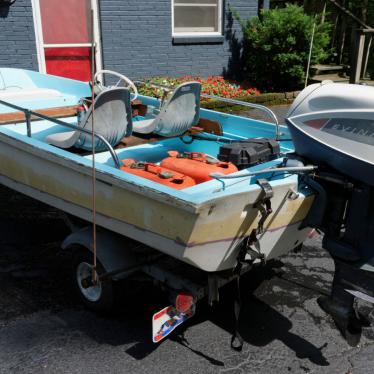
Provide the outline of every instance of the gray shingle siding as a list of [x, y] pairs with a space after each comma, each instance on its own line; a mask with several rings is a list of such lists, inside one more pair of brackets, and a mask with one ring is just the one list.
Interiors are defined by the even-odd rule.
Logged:
[[0, 6], [0, 66], [5, 67], [26, 68], [24, 69], [38, 70], [38, 66], [33, 19], [31, 0], [17, 0], [12, 6], [8, 7]]
[[171, 0], [100, 0], [100, 7], [103, 59], [104, 68], [118, 71], [132, 78], [139, 78], [143, 76], [166, 75], [176, 76], [191, 75], [198, 75], [203, 76], [224, 74], [235, 75], [236, 68], [239, 61], [239, 41], [241, 37], [240, 28], [237, 21], [233, 19], [229, 12], [229, 5], [237, 10], [243, 19], [257, 15], [258, 0], [226, 0], [225, 8], [223, 42], [194, 44], [178, 44], [172, 43], [171, 7]]

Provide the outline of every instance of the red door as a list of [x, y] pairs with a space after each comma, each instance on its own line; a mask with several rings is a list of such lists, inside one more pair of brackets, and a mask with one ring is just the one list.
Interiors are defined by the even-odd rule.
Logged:
[[39, 53], [43, 55], [39, 58], [46, 73], [85, 81], [91, 80], [91, 42], [92, 38], [91, 11], [91, 0], [38, 0], [39, 6], [40, 27], [39, 28], [39, 44], [40, 42]]

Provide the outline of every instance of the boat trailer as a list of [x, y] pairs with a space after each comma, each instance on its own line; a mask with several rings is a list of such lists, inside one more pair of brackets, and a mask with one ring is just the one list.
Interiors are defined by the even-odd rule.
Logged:
[[[170, 305], [153, 315], [153, 341], [157, 343], [166, 337], [179, 325], [194, 315], [197, 302], [206, 297], [210, 306], [219, 301], [219, 289], [234, 280], [238, 280], [238, 294], [235, 300], [235, 326], [239, 317], [240, 305], [239, 278], [256, 266], [265, 263], [260, 257], [255, 261], [243, 259], [248, 250], [249, 240], [243, 241], [238, 266], [234, 269], [217, 272], [207, 272], [155, 250], [142, 244], [101, 228], [97, 232], [97, 259], [99, 264], [96, 279], [93, 275], [93, 266], [87, 260], [92, 258], [92, 226], [78, 228], [70, 222], [70, 217], [65, 217], [70, 226], [76, 229], [62, 242], [62, 250], [70, 251], [73, 256], [83, 250], [87, 253], [84, 260], [76, 262], [73, 270], [76, 274], [77, 288], [81, 300], [90, 308], [96, 310], [105, 310], [110, 309], [112, 305], [103, 304], [99, 305], [101, 299], [106, 300], [104, 285], [141, 274], [141, 279], [150, 280], [168, 294]], [[241, 350], [242, 342], [236, 327], [233, 335], [238, 338], [239, 342], [235, 349]], [[79, 276], [82, 265], [87, 266], [83, 276]]]

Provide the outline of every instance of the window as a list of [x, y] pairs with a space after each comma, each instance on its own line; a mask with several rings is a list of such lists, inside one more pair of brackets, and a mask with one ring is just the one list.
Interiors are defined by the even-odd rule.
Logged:
[[201, 35], [221, 35], [222, 31], [221, 21], [222, 17], [222, 0], [173, 0], [173, 35], [184, 35], [188, 36]]

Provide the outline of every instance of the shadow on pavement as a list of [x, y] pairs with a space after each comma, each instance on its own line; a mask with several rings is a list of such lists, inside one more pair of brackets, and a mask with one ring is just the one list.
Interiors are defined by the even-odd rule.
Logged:
[[[241, 313], [239, 330], [245, 342], [253, 346], [263, 347], [277, 339], [294, 351], [297, 357], [301, 359], [308, 359], [313, 363], [319, 366], [326, 366], [330, 364], [322, 353], [322, 349], [326, 347], [327, 342], [320, 347], [316, 347], [305, 339], [291, 332], [293, 326], [291, 321], [272, 307], [253, 294], [261, 283], [272, 278], [277, 275], [272, 268], [267, 267], [254, 271], [245, 278], [241, 285], [243, 297], [243, 303]], [[202, 323], [208, 320], [231, 334], [234, 326], [233, 305], [233, 284], [225, 287], [222, 291], [221, 300], [215, 307], [211, 308], [207, 305], [205, 300], [198, 304], [197, 313], [194, 317], [171, 334], [169, 339], [178, 343], [206, 360], [213, 365], [224, 366], [223, 362], [215, 358], [210, 357], [192, 347], [186, 339], [184, 333], [188, 328]], [[126, 352], [136, 359], [142, 359], [158, 348], [150, 340], [147, 333], [144, 340], [142, 339], [128, 350]], [[296, 304], [295, 300], [284, 300], [284, 304]], [[229, 345], [230, 339], [221, 343]], [[296, 298], [291, 294], [289, 298]], [[143, 320], [142, 324], [149, 322]], [[281, 266], [278, 261], [276, 266]]]
[[[18, 315], [25, 315], [44, 310], [52, 311], [66, 323], [67, 328], [80, 331], [99, 343], [116, 346], [132, 344], [125, 352], [140, 361], [158, 348], [151, 340], [151, 315], [169, 303], [164, 295], [149, 285], [143, 286], [130, 299], [123, 295], [124, 304], [108, 317], [99, 316], [84, 310], [71, 296], [72, 289], [66, 278], [66, 270], [55, 252], [66, 228], [58, 214], [49, 208], [5, 189], [8, 201], [2, 204], [9, 212], [3, 210], [0, 216], [0, 221], [4, 223], [0, 236], [1, 253], [0, 262], [0, 280], [4, 283], [0, 292], [0, 320], [13, 318]], [[290, 331], [293, 325], [290, 320], [270, 305], [277, 305], [277, 296], [272, 292], [267, 292], [265, 296], [259, 291], [260, 285], [277, 276], [273, 267], [267, 266], [261, 269], [254, 270], [243, 279], [242, 286], [243, 303], [240, 321], [240, 332], [246, 342], [252, 346], [263, 347], [275, 340], [280, 341], [293, 350], [298, 358], [306, 358], [317, 365], [324, 366], [330, 364], [321, 352], [325, 345], [317, 347], [301, 337]], [[184, 336], [184, 331], [190, 327], [204, 322], [208, 320], [230, 333], [233, 329], [233, 285], [228, 285], [221, 290], [221, 301], [213, 308], [208, 307], [205, 300], [199, 303], [196, 316], [175, 331], [169, 338], [216, 366], [225, 366], [219, 358], [210, 357], [190, 345]], [[283, 305], [300, 305], [300, 299], [289, 291], [287, 287], [283, 287], [282, 294], [286, 298], [281, 300]], [[272, 264], [278, 267], [284, 265], [279, 261]], [[11, 212], [12, 218], [6, 220]], [[38, 215], [33, 219], [35, 211]], [[35, 269], [43, 270], [35, 273]], [[229, 340], [223, 344], [230, 344]], [[17, 208], [19, 215], [17, 219]]]

